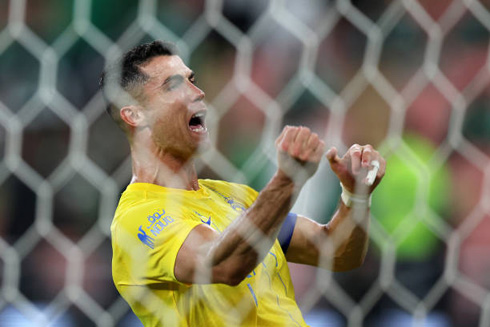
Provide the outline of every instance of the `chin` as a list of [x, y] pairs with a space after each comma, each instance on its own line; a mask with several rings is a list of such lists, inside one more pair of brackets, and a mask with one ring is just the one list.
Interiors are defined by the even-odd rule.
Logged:
[[198, 146], [195, 152], [198, 156], [199, 155], [205, 152], [211, 148], [211, 142], [208, 137], [206, 139], [201, 141]]

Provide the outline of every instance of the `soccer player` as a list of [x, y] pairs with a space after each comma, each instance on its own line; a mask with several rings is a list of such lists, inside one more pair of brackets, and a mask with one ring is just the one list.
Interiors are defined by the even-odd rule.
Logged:
[[353, 145], [342, 158], [334, 147], [329, 150], [326, 156], [343, 189], [339, 208], [329, 223], [324, 225], [290, 212], [296, 196], [307, 179], [314, 174], [324, 153], [325, 143], [306, 127], [286, 126], [276, 141], [278, 169], [260, 194], [247, 186], [223, 181], [198, 179], [193, 160], [209, 142], [205, 119], [207, 110], [203, 101], [205, 93], [196, 86], [194, 74], [184, 63], [169, 43], [156, 41], [138, 46], [125, 54], [101, 76], [101, 86], [108, 101], [108, 112], [126, 134], [131, 150], [133, 178], [120, 199], [111, 228], [113, 252], [113, 279], [118, 290], [145, 326], [307, 326], [296, 303], [287, 261], [318, 266], [336, 271], [348, 270], [361, 266], [367, 250], [370, 195], [385, 173], [385, 161], [372, 146]]

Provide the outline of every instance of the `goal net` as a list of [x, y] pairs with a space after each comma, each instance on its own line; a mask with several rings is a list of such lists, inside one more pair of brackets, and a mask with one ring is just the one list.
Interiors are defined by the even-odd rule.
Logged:
[[[490, 326], [490, 119], [490, 0], [336, 0], [248, 0], [193, 0], [185, 1], [133, 0], [0, 0], [0, 326], [141, 326], [125, 301], [118, 294], [112, 281], [110, 226], [120, 194], [129, 182], [132, 168], [126, 139], [106, 113], [104, 100], [98, 89], [99, 75], [109, 60], [138, 44], [157, 39], [174, 42], [186, 64], [194, 70], [209, 110], [207, 121], [213, 146], [197, 162], [199, 176], [247, 184], [260, 191], [275, 170], [274, 141], [284, 125], [305, 125], [318, 133], [328, 146], [336, 146], [342, 155], [353, 143], [374, 145], [388, 160], [388, 172], [372, 198], [369, 253], [363, 266], [353, 271], [339, 273], [290, 264], [298, 304], [310, 326]], [[340, 188], [325, 159], [316, 175], [307, 183], [292, 211], [327, 224], [338, 203]]]

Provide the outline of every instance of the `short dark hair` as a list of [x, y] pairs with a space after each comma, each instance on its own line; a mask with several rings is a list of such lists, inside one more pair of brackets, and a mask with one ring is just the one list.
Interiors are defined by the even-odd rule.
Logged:
[[150, 43], [147, 43], [136, 46], [108, 65], [102, 74], [99, 82], [99, 86], [107, 103], [106, 109], [109, 114], [124, 131], [126, 131], [125, 125], [119, 114], [119, 109], [125, 105], [131, 104], [134, 100], [138, 100], [140, 88], [149, 78], [139, 67], [156, 56], [166, 56], [177, 55], [177, 49], [173, 43], [158, 40]]

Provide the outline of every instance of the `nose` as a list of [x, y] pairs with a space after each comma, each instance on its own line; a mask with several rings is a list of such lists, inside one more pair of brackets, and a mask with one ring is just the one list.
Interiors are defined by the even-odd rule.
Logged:
[[194, 84], [192, 84], [193, 91], [195, 92], [195, 96], [194, 101], [200, 101], [204, 99], [205, 95], [204, 91], [203, 91], [198, 87]]

